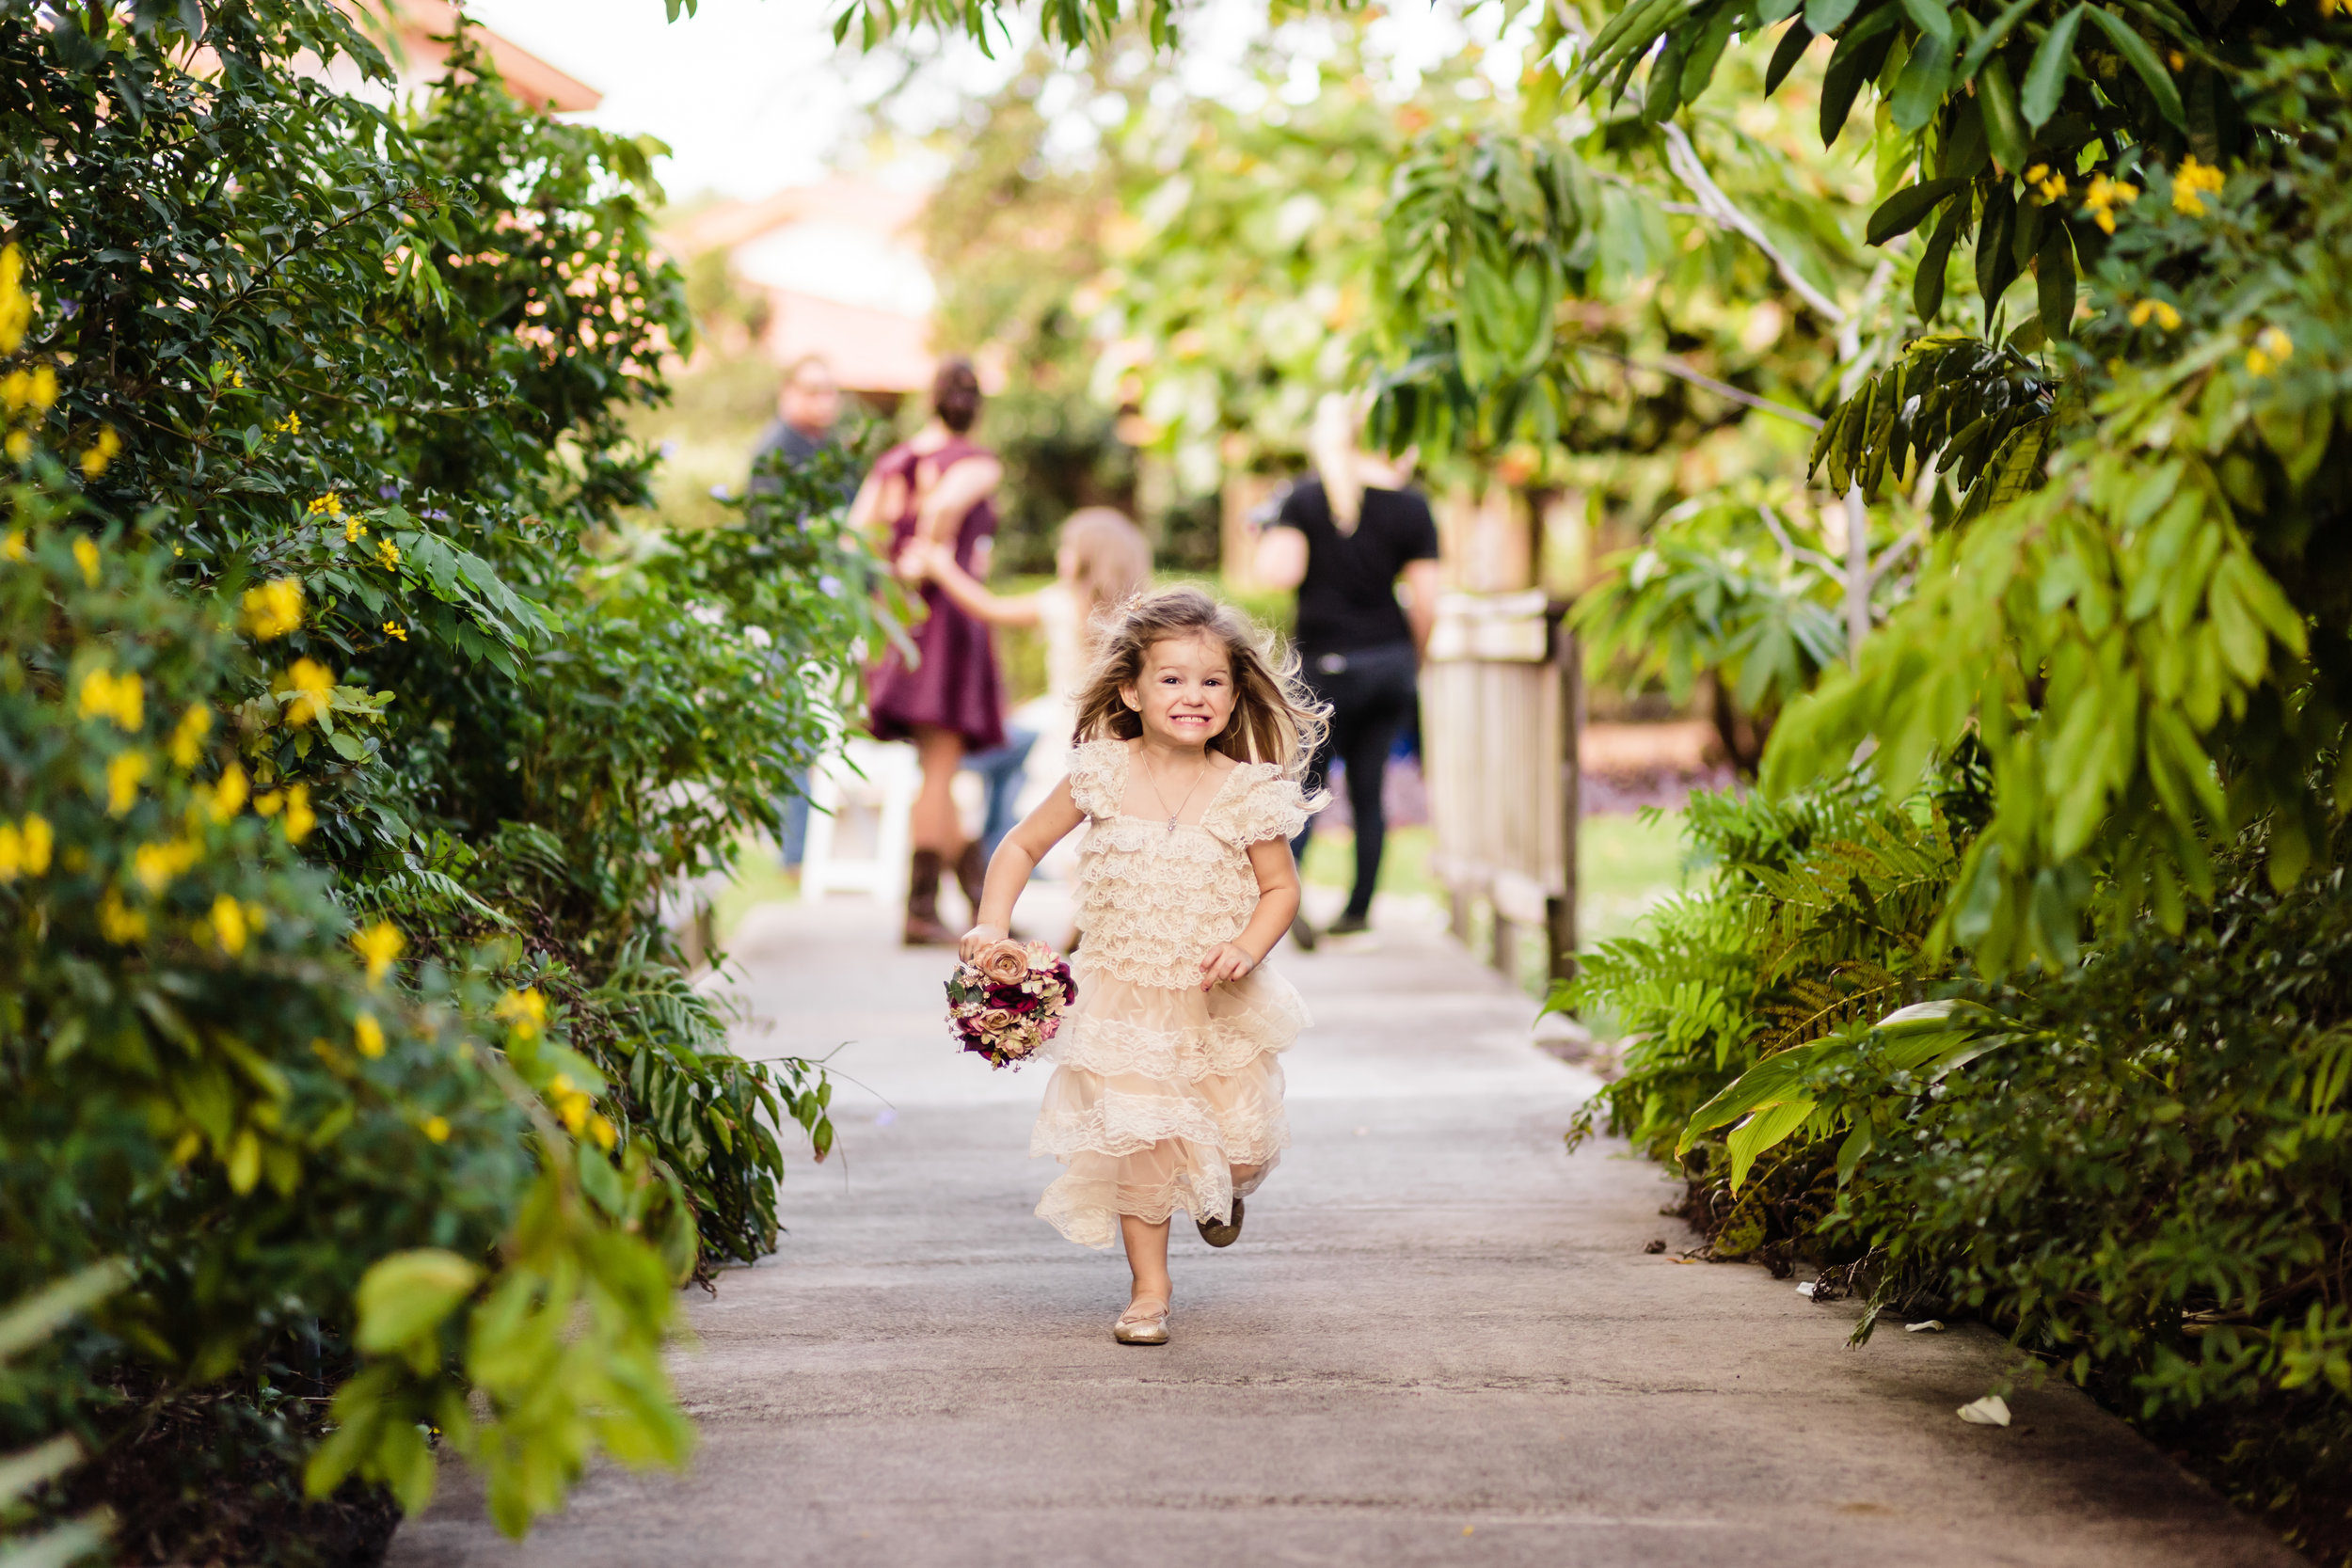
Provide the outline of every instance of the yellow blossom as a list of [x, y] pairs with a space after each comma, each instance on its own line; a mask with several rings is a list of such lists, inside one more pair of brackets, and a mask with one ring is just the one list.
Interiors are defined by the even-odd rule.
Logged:
[[396, 568], [401, 558], [401, 553], [397, 546], [389, 539], [380, 539], [377, 547], [377, 559], [379, 563], [387, 569]]
[[526, 1040], [535, 1038], [543, 1029], [547, 1016], [547, 1005], [543, 994], [535, 988], [509, 991], [501, 998], [495, 1010], [497, 1016], [509, 1021], [512, 1030], [517, 1037]]
[[2153, 318], [2162, 330], [2169, 331], [2178, 329], [2182, 320], [2177, 309], [2165, 301], [2144, 297], [2135, 305], [2129, 314], [2129, 323], [2135, 326], [2146, 325]]
[[451, 1133], [451, 1126], [444, 1117], [437, 1115], [426, 1119], [421, 1129], [429, 1140], [437, 1144], [446, 1143]]
[[148, 755], [142, 751], [134, 750], [121, 752], [110, 759], [106, 766], [107, 809], [111, 816], [122, 816], [135, 804], [139, 785], [148, 775], [151, 764]]
[[196, 861], [199, 847], [186, 839], [167, 843], [151, 843], [138, 846], [134, 852], [134, 876], [150, 894], [161, 893], [174, 878], [187, 870]]
[[44, 875], [50, 866], [54, 843], [54, 832], [47, 820], [37, 814], [28, 814], [23, 820], [21, 830], [22, 858], [24, 873], [34, 876]]
[[2066, 196], [2069, 183], [2062, 173], [2054, 172], [2035, 183], [2045, 202], [2054, 202]]
[[361, 1055], [373, 1059], [379, 1058], [385, 1053], [386, 1038], [382, 1027], [372, 1014], [361, 1011], [354, 1020], [355, 1046]]
[[115, 889], [109, 888], [102, 897], [98, 911], [102, 935], [109, 942], [122, 946], [144, 939], [149, 929], [145, 913], [126, 907]]
[[566, 1074], [558, 1073], [549, 1082], [548, 1091], [559, 1117], [568, 1132], [576, 1135], [582, 1132], [591, 1110], [591, 1097], [577, 1088]]
[[300, 626], [303, 609], [303, 588], [298, 578], [289, 577], [277, 578], [244, 593], [241, 602], [245, 628], [261, 641], [274, 641], [289, 634]]
[[168, 746], [169, 754], [174, 764], [183, 770], [193, 768], [199, 758], [201, 741], [212, 726], [213, 717], [210, 708], [200, 704], [190, 705], [176, 727]]
[[2106, 233], [2111, 234], [2116, 230], [2111, 208], [2118, 203], [2127, 205], [2136, 201], [2140, 194], [2139, 188], [2127, 182], [2110, 179], [2103, 173], [2093, 177], [2086, 192], [2084, 204], [2091, 213], [2095, 223]]
[[358, 956], [365, 961], [370, 985], [379, 982], [405, 946], [405, 938], [390, 921], [380, 921], [365, 931], [353, 934], [351, 942]]
[[285, 705], [283, 710], [286, 722], [298, 727], [310, 722], [327, 713], [334, 687], [334, 676], [326, 667], [307, 657], [296, 660], [288, 673], [288, 685], [294, 695]]
[[2291, 357], [2294, 351], [2294, 345], [2290, 337], [2279, 327], [2272, 325], [2265, 328], [2257, 339], [2258, 346], [2273, 359], [2282, 363]]
[[15, 355], [20, 349], [31, 318], [31, 302], [21, 287], [23, 261], [17, 245], [10, 245], [0, 249], [0, 356]]
[[306, 511], [309, 515], [322, 515], [332, 518], [341, 518], [343, 515], [343, 505], [338, 493], [330, 491], [313, 499], [308, 505]]
[[299, 434], [302, 428], [298, 413], [289, 412], [285, 417], [271, 426], [273, 432], [278, 434]]
[[72, 552], [88, 586], [94, 587], [98, 585], [101, 576], [100, 553], [95, 544], [86, 537], [74, 539]]
[[9, 459], [21, 465], [28, 460], [33, 450], [33, 438], [27, 431], [18, 430], [10, 433], [6, 438], [5, 449]]
[[196, 809], [200, 809], [215, 824], [225, 823], [232, 819], [243, 807], [248, 796], [248, 783], [243, 768], [232, 760], [225, 768], [217, 783], [210, 786], [199, 785], [192, 792], [196, 800]]
[[2217, 194], [2224, 188], [2225, 177], [2217, 167], [2201, 164], [2191, 154], [2185, 158], [2173, 176], [2172, 202], [2176, 210], [2189, 216], [2202, 216], [2206, 211], [2200, 193]]
[[24, 847], [20, 829], [13, 823], [0, 822], [0, 885], [11, 882], [24, 873]]
[[609, 1153], [616, 1143], [616, 1132], [612, 1123], [600, 1114], [590, 1119], [589, 1130], [599, 1148]]
[[280, 791], [272, 790], [256, 797], [253, 802], [257, 814], [265, 818], [275, 817], [284, 807], [284, 796]]
[[0, 539], [0, 556], [11, 562], [22, 562], [27, 559], [29, 554], [24, 534], [21, 530], [9, 529]]
[[103, 717], [112, 719], [125, 732], [136, 732], [143, 724], [144, 681], [135, 673], [117, 676], [101, 665], [85, 675], [79, 691], [79, 715], [85, 719]]
[[346, 522], [344, 535], [345, 543], [355, 543], [369, 532], [367, 527], [363, 520], [355, 515]]
[[295, 783], [287, 791], [282, 828], [290, 843], [298, 845], [315, 829], [317, 819], [310, 803], [307, 785]]
[[382, 629], [385, 634], [394, 639], [405, 642], [407, 639], [407, 634], [404, 626], [393, 621], [383, 622]]
[[93, 480], [101, 476], [120, 450], [121, 442], [118, 434], [110, 427], [102, 427], [92, 446], [84, 451], [80, 460], [80, 466], [85, 478]]
[[216, 896], [210, 917], [214, 940], [222, 951], [231, 957], [241, 954], [248, 940], [248, 926], [245, 911], [233, 897], [224, 894]]

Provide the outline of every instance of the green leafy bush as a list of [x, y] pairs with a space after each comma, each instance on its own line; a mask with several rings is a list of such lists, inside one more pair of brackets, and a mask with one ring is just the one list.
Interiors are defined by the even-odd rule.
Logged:
[[[246, 6], [49, 11], [0, 2], [0, 217], [8, 245], [8, 460], [19, 479], [6, 578], [15, 665], [7, 754], [11, 962], [6, 1144], [9, 1285], [56, 1277], [94, 1247], [131, 1259], [138, 1279], [41, 1367], [47, 1393], [24, 1407], [75, 1423], [96, 1450], [84, 1484], [127, 1498], [125, 1550], [148, 1560], [299, 1555], [318, 1532], [287, 1528], [301, 1469], [320, 1490], [358, 1476], [415, 1500], [431, 1479], [419, 1422], [485, 1467], [499, 1522], [520, 1529], [601, 1446], [628, 1459], [676, 1458], [686, 1442], [655, 1354], [677, 1281], [772, 1247], [787, 1121], [829, 1147], [828, 1086], [807, 1063], [731, 1055], [724, 1015], [685, 977], [661, 900], [777, 818], [793, 777], [834, 740], [861, 652], [881, 638], [864, 550], [841, 530], [836, 474], [796, 473], [736, 525], [672, 537], [644, 523], [653, 453], [627, 437], [627, 413], [665, 395], [660, 365], [691, 341], [679, 277], [651, 247], [651, 144], [547, 119], [516, 104], [462, 26], [430, 101], [392, 113], [336, 88], [317, 59], [389, 80], [385, 61], [332, 0]], [[83, 716], [82, 666], [120, 641]], [[368, 937], [364, 982], [342, 937]]]
[[[335, 1434], [311, 1465], [317, 1491], [354, 1472], [389, 1484], [413, 1509], [434, 1481], [420, 1418], [485, 1465], [500, 1523], [519, 1530], [599, 1447], [632, 1460], [681, 1458], [687, 1429], [668, 1397], [658, 1353], [677, 1277], [694, 1258], [690, 1213], [641, 1148], [587, 1109], [603, 1078], [541, 1023], [536, 993], [508, 993], [503, 1041], [470, 1022], [499, 1010], [483, 976], [426, 966], [406, 994], [386, 983], [399, 939], [381, 925], [347, 942], [348, 919], [292, 844], [309, 832], [281, 791], [251, 792], [226, 699], [281, 654], [240, 640], [207, 605], [173, 589], [169, 551], [126, 531], [74, 525], [39, 452], [15, 488], [0, 604], [0, 1291], [11, 1296], [112, 1257], [127, 1261], [130, 1280], [52, 1354], [22, 1372], [8, 1421], [67, 1426], [100, 1454], [89, 1483], [100, 1497], [141, 1435], [181, 1401], [224, 1380], [324, 1386], [337, 1364], [363, 1368], [335, 1397]], [[469, 1386], [489, 1396], [488, 1419], [469, 1414]]]
[[1983, 1314], [2040, 1359], [2190, 1449], [2237, 1496], [2335, 1562], [2352, 1546], [2352, 1318], [2345, 1264], [2352, 1243], [2352, 889], [2339, 870], [2284, 897], [2269, 882], [2259, 835], [2218, 855], [2220, 885], [2176, 933], [2148, 922], [2103, 939], [2076, 969], [2010, 985], [1954, 981], [1950, 1000], [1851, 1022], [1823, 1040], [1766, 1058], [1690, 1118], [1681, 1145], [1722, 1136], [1735, 1193], [1751, 1161], [1775, 1160], [1813, 1191], [1799, 1244], [1872, 1292], [1861, 1338], [1887, 1305]]
[[1623, 1074], [1580, 1111], [1570, 1140], [1581, 1141], [1606, 1125], [1659, 1159], [1691, 1157], [1695, 1218], [1725, 1257], [1771, 1249], [1770, 1260], [1783, 1261], [1802, 1228], [1782, 1209], [1791, 1193], [1770, 1178], [1740, 1193], [1755, 1150], [1713, 1138], [1692, 1149], [1684, 1132], [1697, 1112], [1754, 1068], [1892, 1011], [1950, 971], [1951, 957], [1927, 941], [1959, 863], [1959, 847], [1980, 807], [1980, 779], [1963, 761], [1948, 769], [1942, 791], [1891, 803], [1863, 784], [1787, 802], [1706, 792], [1692, 796], [1683, 828], [1705, 879], [1646, 915], [1634, 935], [1605, 942], [1554, 995], [1553, 1006], [1603, 1015], [1624, 1033]]

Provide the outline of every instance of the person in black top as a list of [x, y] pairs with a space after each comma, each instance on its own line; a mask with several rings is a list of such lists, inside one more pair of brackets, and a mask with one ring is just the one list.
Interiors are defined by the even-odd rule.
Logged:
[[[1419, 661], [1434, 622], [1438, 585], [1438, 536], [1427, 500], [1408, 485], [1413, 455], [1392, 462], [1361, 451], [1356, 437], [1364, 415], [1359, 401], [1333, 394], [1319, 404], [1310, 445], [1318, 474], [1293, 486], [1259, 540], [1255, 562], [1259, 579], [1270, 587], [1297, 590], [1296, 642], [1309, 686], [1331, 709], [1330, 729], [1309, 767], [1307, 787], [1316, 789], [1334, 756], [1343, 764], [1356, 837], [1355, 882], [1346, 909], [1329, 929], [1336, 935], [1365, 930], [1384, 849], [1382, 787], [1388, 756], [1400, 729], [1414, 713]], [[1301, 914], [1292, 934], [1302, 947], [1312, 947], [1316, 935]], [[1303, 862], [1312, 819], [1293, 844]], [[1408, 598], [1401, 604], [1396, 590], [1401, 578]]]

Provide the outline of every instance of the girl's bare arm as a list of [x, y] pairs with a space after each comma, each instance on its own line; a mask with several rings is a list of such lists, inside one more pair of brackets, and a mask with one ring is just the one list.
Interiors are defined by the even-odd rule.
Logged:
[[1249, 859], [1259, 885], [1260, 900], [1245, 929], [1232, 941], [1216, 946], [1202, 959], [1203, 990], [1219, 982], [1240, 978], [1257, 967], [1291, 925], [1300, 905], [1300, 882], [1288, 841], [1277, 839], [1257, 843], [1249, 847]]
[[1038, 807], [1008, 834], [989, 863], [977, 922], [960, 942], [960, 956], [968, 960], [1008, 934], [1014, 905], [1039, 861], [1059, 841], [1085, 821], [1085, 816], [1076, 806], [1066, 777]]
[[936, 543], [952, 545], [957, 529], [971, 508], [993, 494], [1002, 480], [1002, 464], [993, 456], [972, 456], [954, 462], [918, 501], [916, 530], [917, 536]]
[[937, 583], [952, 601], [971, 615], [994, 625], [1035, 626], [1041, 618], [1035, 595], [1009, 597], [996, 595], [956, 563], [951, 546], [935, 544], [929, 548], [924, 561], [926, 576]]

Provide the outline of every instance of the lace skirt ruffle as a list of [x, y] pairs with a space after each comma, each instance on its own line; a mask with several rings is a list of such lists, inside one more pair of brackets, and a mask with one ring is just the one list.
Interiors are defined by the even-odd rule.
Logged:
[[[1033, 1135], [1031, 1154], [1055, 1156], [1070, 1167], [1047, 1190], [1036, 1212], [1074, 1243], [1106, 1248], [1116, 1240], [1121, 1213], [1165, 1222], [1179, 1209], [1197, 1218], [1228, 1218], [1234, 1194], [1254, 1191], [1288, 1142], [1279, 1055], [1309, 1021], [1304, 1002], [1280, 975], [1263, 968], [1241, 981], [1204, 991], [1136, 985], [1104, 974], [1085, 982], [1050, 1051], [1057, 1063]], [[1231, 1171], [1236, 1165], [1257, 1168], [1237, 1189]]]

